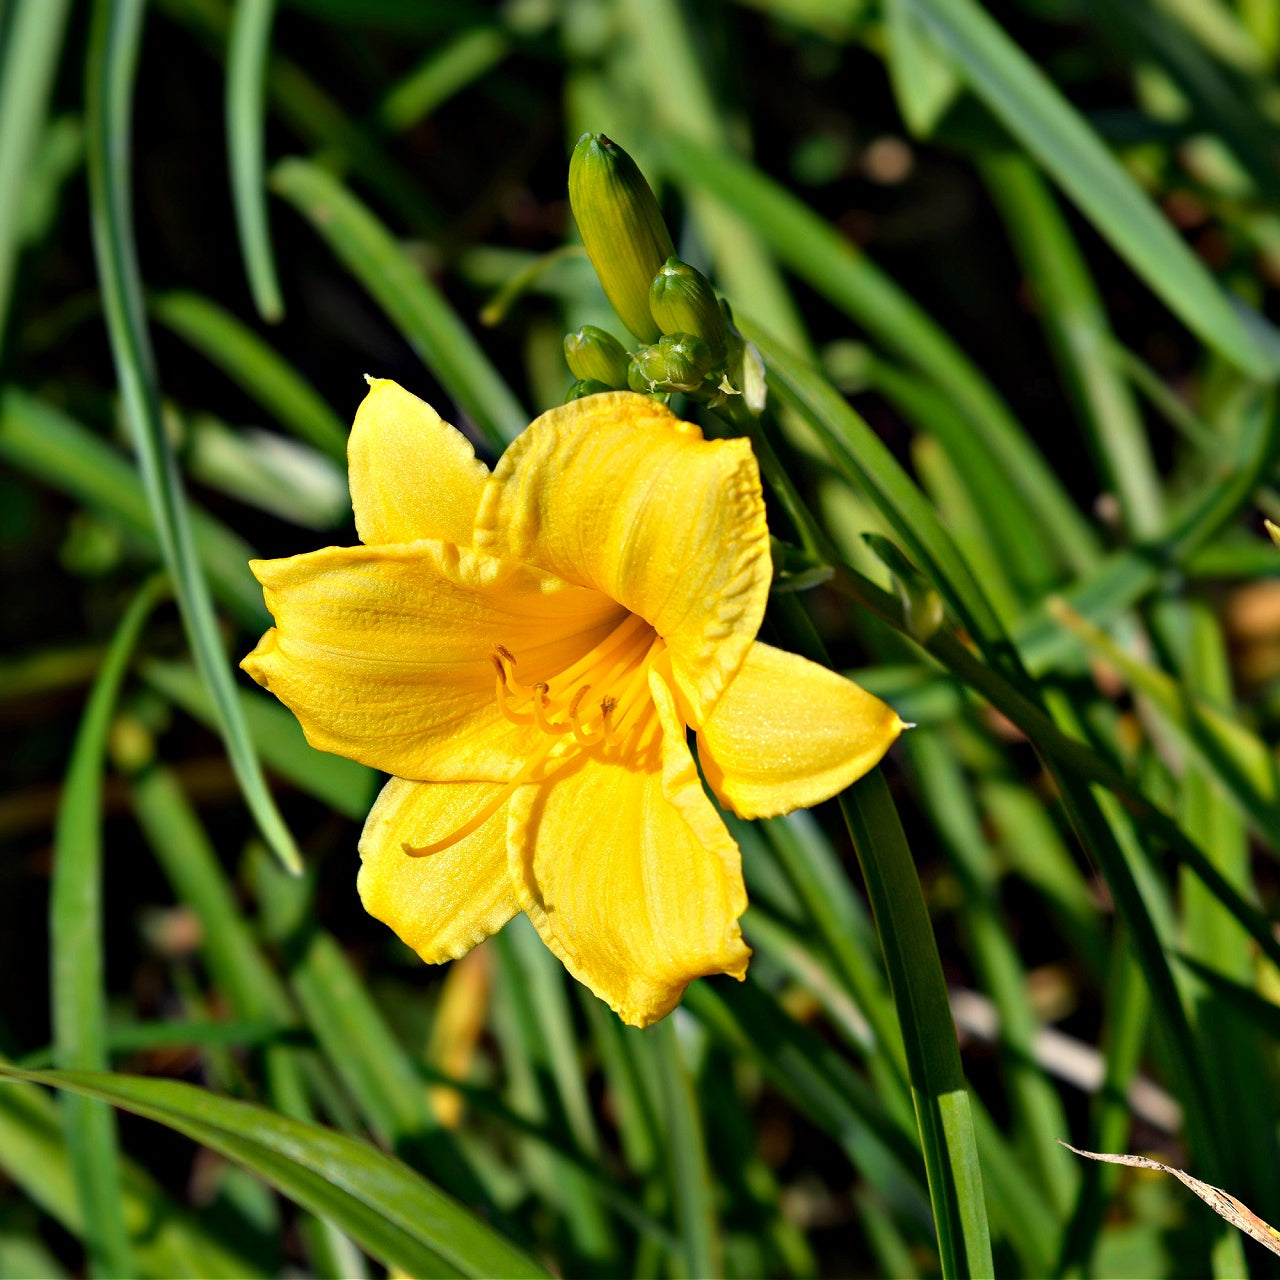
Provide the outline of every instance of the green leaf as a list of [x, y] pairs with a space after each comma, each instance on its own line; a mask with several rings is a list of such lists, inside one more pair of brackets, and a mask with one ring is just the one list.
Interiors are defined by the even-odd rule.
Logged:
[[[11, 387], [0, 393], [0, 458], [118, 523], [145, 542], [157, 545], [158, 537], [138, 473], [117, 451], [58, 409]], [[256, 553], [238, 535], [197, 507], [189, 510], [195, 548], [217, 598], [247, 628], [259, 633], [271, 624], [260, 589], [247, 566]]]
[[440, 1275], [546, 1277], [547, 1271], [409, 1168], [368, 1143], [312, 1123], [306, 1123], [184, 1083], [117, 1074], [84, 1072], [29, 1072], [0, 1064], [0, 1077], [39, 1083], [97, 1098], [163, 1124], [232, 1159], [311, 1210], [337, 1222], [378, 1259], [414, 1274]]
[[[107, 1066], [102, 887], [102, 779], [107, 736], [128, 665], [147, 618], [166, 590], [159, 577], [149, 580], [137, 593], [118, 626], [92, 690], [76, 739], [65, 781], [54, 836], [54, 866], [50, 913], [52, 961], [51, 996], [56, 1058], [63, 1067], [101, 1070]], [[86, 1243], [93, 1272], [102, 1275], [128, 1275], [133, 1268], [121, 1200], [117, 1142], [113, 1114], [101, 1104], [79, 1097], [63, 1099], [67, 1145], [83, 1210]]]
[[5, 328], [16, 261], [20, 247], [22, 204], [28, 178], [44, 128], [49, 98], [62, 49], [70, 0], [17, 0], [11, 7], [0, 45], [0, 337]]
[[1280, 377], [1280, 362], [1242, 318], [1234, 303], [1070, 104], [1031, 59], [975, 0], [907, 0], [911, 8], [946, 50], [972, 90], [1037, 161], [1054, 178], [1158, 297], [1193, 331], [1236, 368], [1265, 381]]
[[[237, 690], [243, 715], [262, 758], [273, 771], [345, 817], [362, 822], [367, 815], [376, 794], [378, 775], [362, 764], [312, 748], [293, 714], [272, 698], [254, 689]], [[147, 658], [141, 665], [142, 676], [149, 684], [206, 726], [215, 726], [214, 711], [207, 692], [193, 666]]]
[[345, 465], [348, 429], [314, 388], [259, 335], [211, 300], [192, 292], [174, 291], [151, 296], [149, 307], [154, 317], [214, 363], [289, 430], [337, 462]]
[[877, 768], [841, 796], [841, 807], [862, 868], [902, 1029], [944, 1276], [990, 1276], [993, 1270], [981, 1170], [968, 1097], [938, 951], [917, 873], [894, 805], [881, 772]]
[[928, 31], [921, 26], [918, 16], [913, 13], [908, 0], [884, 0], [884, 22], [888, 67], [891, 81], [900, 112], [911, 134], [919, 138], [929, 138], [940, 119], [955, 100], [962, 87], [959, 77]]
[[267, 842], [284, 865], [297, 870], [301, 865], [296, 846], [270, 795], [240, 711], [196, 545], [182, 484], [161, 421], [157, 379], [146, 326], [131, 209], [130, 122], [132, 91], [144, 11], [142, 0], [95, 0], [91, 30], [86, 95], [90, 201], [93, 240], [111, 346], [126, 414], [158, 538], [196, 662], [210, 693], [228, 755], [243, 796]]
[[237, 229], [255, 304], [261, 317], [268, 322], [278, 322], [285, 314], [271, 246], [266, 197], [264, 155], [266, 77], [275, 0], [237, 0], [228, 44], [225, 107], [229, 166]]
[[292, 157], [279, 163], [271, 173], [271, 187], [294, 205], [377, 302], [467, 416], [477, 425], [492, 448], [498, 452], [528, 423], [528, 417], [478, 344], [443, 298], [373, 213], [327, 171], [308, 161]]
[[667, 1017], [647, 1032], [654, 1041], [660, 1087], [660, 1097], [675, 1213], [680, 1235], [683, 1274], [692, 1279], [719, 1276], [722, 1270], [719, 1228], [714, 1208], [713, 1189], [704, 1136], [704, 1126], [687, 1065], [683, 1061], [673, 1019]]
[[1060, 371], [1103, 466], [1108, 484], [1117, 497], [1131, 538], [1138, 540], [1158, 535], [1163, 525], [1162, 496], [1143, 421], [1126, 380], [1115, 366], [1111, 352], [1114, 343], [1103, 306], [1084, 259], [1046, 183], [1026, 158], [1008, 151], [983, 157], [981, 168], [1038, 302], [1038, 312]]
[[[188, 1213], [136, 1164], [126, 1158], [121, 1160], [121, 1184], [124, 1212], [138, 1274], [168, 1280], [179, 1276], [206, 1277], [210, 1280], [237, 1280], [271, 1274], [262, 1262], [246, 1249], [244, 1240], [224, 1241], [200, 1216]], [[0, 1091], [0, 1167], [14, 1186], [72, 1235], [83, 1238], [85, 1224], [69, 1161], [58, 1107], [46, 1091], [25, 1083], [9, 1082]]]
[[507, 55], [510, 45], [509, 37], [498, 27], [478, 26], [461, 33], [439, 48], [435, 48], [413, 69], [387, 91], [377, 110], [378, 119], [391, 132], [405, 132], [428, 117], [447, 100], [500, 64]]

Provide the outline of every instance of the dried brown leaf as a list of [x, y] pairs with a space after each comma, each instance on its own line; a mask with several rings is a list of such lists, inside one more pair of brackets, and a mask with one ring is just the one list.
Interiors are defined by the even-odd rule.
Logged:
[[1280, 1233], [1228, 1192], [1197, 1179], [1178, 1169], [1141, 1156], [1125, 1154], [1109, 1154], [1084, 1151], [1059, 1140], [1063, 1146], [1080, 1156], [1097, 1161], [1163, 1172], [1174, 1176], [1191, 1190], [1225, 1220], [1273, 1252], [1280, 1255]]

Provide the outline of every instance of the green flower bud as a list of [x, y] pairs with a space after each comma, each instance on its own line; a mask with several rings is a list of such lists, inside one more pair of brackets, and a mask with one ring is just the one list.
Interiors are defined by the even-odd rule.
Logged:
[[647, 349], [643, 349], [629, 359], [627, 378], [627, 385], [630, 390], [642, 394], [647, 394], [652, 391], [654, 385], [647, 377], [640, 358], [647, 354]]
[[584, 325], [575, 333], [566, 335], [564, 341], [564, 355], [570, 371], [576, 379], [597, 381], [613, 388], [620, 388], [626, 385], [628, 354], [620, 342], [611, 334], [597, 326]]
[[695, 268], [671, 256], [655, 276], [650, 287], [649, 304], [651, 315], [664, 334], [690, 333], [702, 338], [710, 348], [713, 364], [717, 367], [723, 363], [727, 352], [727, 327], [719, 301], [709, 281]]
[[653, 342], [661, 333], [649, 311], [649, 286], [665, 260], [675, 252], [654, 195], [631, 157], [607, 137], [587, 133], [580, 138], [574, 150], [569, 169], [569, 199], [587, 254], [610, 302], [628, 329], [644, 342]]
[[580, 379], [573, 383], [566, 394], [565, 399], [566, 404], [577, 399], [592, 395], [611, 391], [618, 388], [595, 379]]
[[696, 335], [680, 333], [664, 336], [656, 343], [637, 352], [628, 369], [628, 384], [632, 390], [670, 392], [674, 391], [691, 392], [700, 388], [705, 376], [712, 367], [711, 352], [705, 341]]

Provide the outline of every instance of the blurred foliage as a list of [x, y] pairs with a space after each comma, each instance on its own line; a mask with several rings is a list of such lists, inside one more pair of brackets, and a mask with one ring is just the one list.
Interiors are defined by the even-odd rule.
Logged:
[[[999, 1275], [1273, 1276], [1277, 1261], [1159, 1174], [1079, 1162], [1057, 1144], [1158, 1154], [1280, 1222], [1276, 853], [1280, 853], [1280, 554], [1260, 533], [1260, 511], [1280, 519], [1275, 385], [1280, 378], [1280, 7], [1271, 0], [548, 0], [95, 0], [6, 0], [0, 15], [0, 713], [10, 745], [0, 767], [0, 1275], [937, 1275], [980, 1271], [987, 1238]], [[341, 472], [345, 432], [369, 372], [395, 378], [457, 423], [488, 457], [571, 387], [562, 337], [593, 324], [624, 340], [568, 218], [567, 157], [584, 130], [622, 141], [657, 190], [679, 256], [712, 278], [765, 363], [771, 399], [753, 437], [766, 479], [779, 571], [764, 634], [851, 672], [916, 724], [876, 775], [818, 813], [731, 827], [744, 852], [753, 963], [746, 983], [699, 981], [667, 1023], [636, 1033], [570, 980], [521, 918], [461, 962], [429, 970], [358, 908], [354, 845], [379, 781], [366, 768], [312, 751], [290, 714], [232, 670], [268, 621], [246, 560], [355, 541]]]

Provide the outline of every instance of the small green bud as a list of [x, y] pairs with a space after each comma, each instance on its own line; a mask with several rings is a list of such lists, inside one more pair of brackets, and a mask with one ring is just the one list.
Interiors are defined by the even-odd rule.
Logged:
[[698, 336], [686, 333], [661, 336], [658, 342], [637, 352], [628, 369], [628, 384], [633, 390], [670, 392], [674, 391], [691, 392], [700, 388], [705, 376], [713, 366], [708, 344]]
[[690, 333], [702, 338], [710, 349], [713, 365], [717, 367], [723, 363], [727, 352], [727, 327], [719, 301], [709, 281], [695, 268], [673, 256], [668, 259], [653, 279], [649, 294], [649, 306], [652, 317], [664, 334]]
[[647, 349], [643, 349], [629, 359], [627, 377], [627, 385], [630, 390], [642, 394], [649, 394], [653, 389], [654, 385], [647, 377], [640, 358], [647, 356]]
[[664, 261], [675, 252], [655, 197], [637, 166], [627, 153], [603, 135], [583, 134], [575, 147], [569, 169], [569, 199], [586, 252], [611, 304], [628, 329], [644, 342], [653, 342], [661, 334], [649, 310], [649, 287]]
[[566, 362], [574, 377], [581, 380], [594, 380], [612, 388], [620, 388], [626, 385], [628, 354], [620, 342], [611, 334], [597, 326], [584, 325], [577, 332], [564, 336], [564, 351]]
[[613, 386], [594, 379], [580, 379], [573, 383], [566, 394], [565, 399], [566, 404], [580, 398], [617, 389]]

